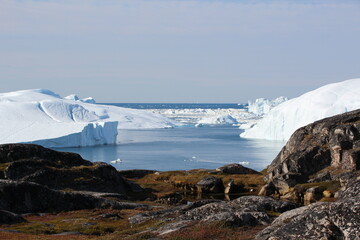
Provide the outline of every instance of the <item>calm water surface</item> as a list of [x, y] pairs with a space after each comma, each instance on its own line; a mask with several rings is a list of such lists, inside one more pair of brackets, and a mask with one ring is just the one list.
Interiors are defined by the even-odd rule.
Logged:
[[[118, 169], [150, 169], [162, 171], [169, 170], [187, 170], [197, 168], [202, 168], [213, 169], [225, 164], [242, 162], [246, 166], [257, 170], [261, 170], [271, 163], [285, 142], [249, 140], [240, 138], [239, 135], [242, 131], [236, 127], [230, 126], [213, 126], [200, 128], [192, 127], [183, 127], [171, 129], [127, 130], [123, 130], [119, 131], [118, 144], [105, 146], [78, 148], [64, 148], [56, 150], [76, 152], [87, 160], [108, 162]], [[110, 163], [117, 159], [121, 159], [121, 163]]]

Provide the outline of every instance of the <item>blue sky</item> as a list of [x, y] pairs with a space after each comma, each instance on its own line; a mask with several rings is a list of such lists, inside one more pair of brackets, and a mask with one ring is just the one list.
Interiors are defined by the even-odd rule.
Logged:
[[1, 92], [33, 88], [46, 88], [63, 95], [76, 93], [83, 97], [91, 96], [100, 102], [242, 102], [260, 97], [273, 98], [280, 95], [295, 97], [305, 92], [329, 83], [360, 77], [360, 1], [276, 1], [136, 0], [121, 0], [23, 1], [2, 0], [0, 4], [0, 70]]

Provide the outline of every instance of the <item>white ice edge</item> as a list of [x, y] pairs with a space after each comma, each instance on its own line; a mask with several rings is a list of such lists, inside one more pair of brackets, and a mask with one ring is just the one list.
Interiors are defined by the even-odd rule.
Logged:
[[267, 115], [251, 128], [247, 129], [240, 136], [244, 138], [249, 138], [273, 140], [288, 140], [294, 131], [299, 128], [318, 120], [360, 108], [360, 78], [326, 85], [283, 103], [269, 111]]

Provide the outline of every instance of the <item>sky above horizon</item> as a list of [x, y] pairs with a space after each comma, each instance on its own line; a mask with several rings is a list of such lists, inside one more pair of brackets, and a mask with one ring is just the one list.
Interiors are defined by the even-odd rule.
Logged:
[[1, 92], [38, 88], [49, 89], [62, 95], [77, 94], [81, 97], [93, 97], [99, 102], [187, 102], [238, 103], [262, 97], [273, 98], [283, 95], [292, 98], [326, 84], [360, 77], [360, 1], [335, 0], [299, 1], [199, 0], [69, 0], [58, 1], [0, 0], [0, 74]]

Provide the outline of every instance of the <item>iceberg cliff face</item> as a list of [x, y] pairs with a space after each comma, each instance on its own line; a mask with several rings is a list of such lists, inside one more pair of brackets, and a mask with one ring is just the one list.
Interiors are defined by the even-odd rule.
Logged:
[[0, 93], [0, 144], [7, 143], [29, 142], [36, 143], [49, 147], [56, 147], [89, 146], [105, 144], [115, 144], [118, 129], [131, 128], [158, 128], [173, 127], [179, 125], [176, 122], [159, 115], [143, 111], [112, 106], [94, 104], [82, 101], [75, 94], [64, 98], [48, 90], [40, 89]]
[[267, 115], [251, 128], [246, 130], [239, 136], [246, 138], [253, 138], [273, 140], [288, 140], [294, 131], [299, 128], [315, 121], [342, 113], [360, 108], [360, 78], [358, 79], [353, 79], [337, 83], [329, 84], [304, 94], [301, 96], [290, 100], [279, 105], [271, 110]]
[[[118, 133], [117, 128], [118, 122], [98, 122], [94, 123], [80, 124], [83, 129], [80, 131], [59, 137], [54, 138], [37, 140], [33, 140], [28, 142], [23, 143], [30, 143], [37, 144], [41, 145], [45, 147], [84, 147], [89, 146], [102, 145], [115, 144], [117, 137]], [[59, 128], [63, 128], [63, 126], [58, 126]]]

